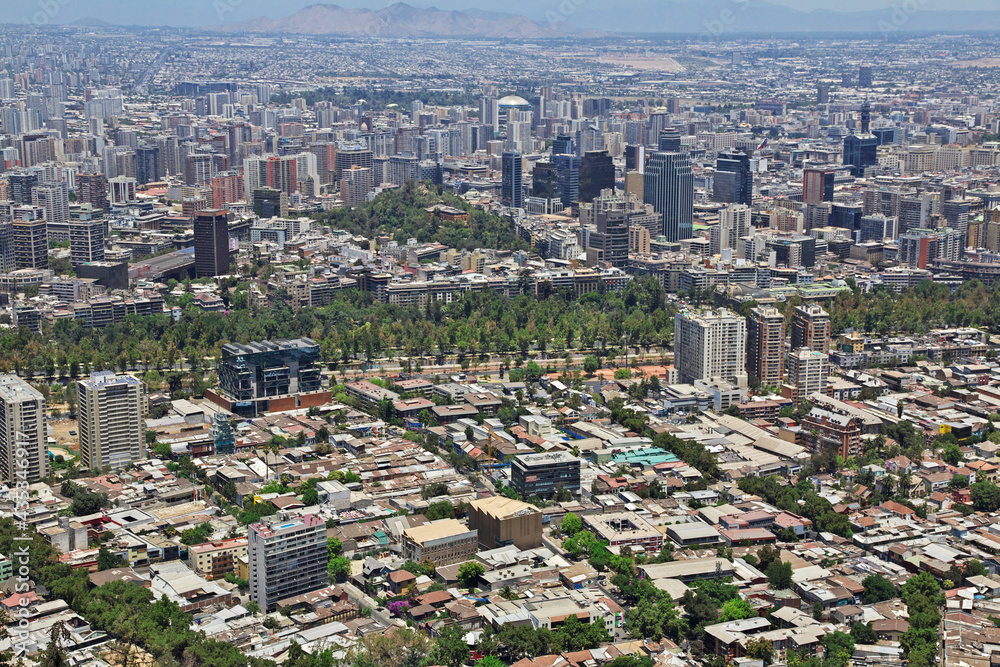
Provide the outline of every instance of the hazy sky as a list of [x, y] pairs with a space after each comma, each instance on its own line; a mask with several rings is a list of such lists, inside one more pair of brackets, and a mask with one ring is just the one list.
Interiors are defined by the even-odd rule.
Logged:
[[[0, 22], [21, 23], [30, 20], [46, 7], [58, 7], [51, 22], [64, 23], [91, 17], [118, 24], [198, 26], [253, 19], [259, 16], [283, 17], [315, 2], [311, 0], [171, 0], [165, 2], [150, 2], [146, 0], [0, 0]], [[559, 12], [561, 6], [574, 7], [569, 20], [583, 28], [601, 27], [600, 22], [607, 20], [607, 12], [616, 12], [618, 16], [631, 18], [630, 11], [635, 12], [635, 29], [641, 30], [643, 13], [653, 10], [667, 15], [676, 2], [697, 6], [697, 0], [502, 0], [435, 0], [431, 1], [409, 0], [409, 4], [422, 7], [435, 6], [442, 9], [466, 9], [470, 7], [523, 14], [533, 19], [541, 19], [549, 12]], [[903, 0], [768, 0], [772, 3], [806, 11], [818, 8], [845, 11], [878, 9], [900, 4]], [[925, 9], [963, 9], [1000, 10], [1000, 0], [906, 0]], [[333, 3], [348, 7], [386, 8], [394, 0], [340, 0]], [[731, 0], [735, 2], [764, 3], [764, 0]]]

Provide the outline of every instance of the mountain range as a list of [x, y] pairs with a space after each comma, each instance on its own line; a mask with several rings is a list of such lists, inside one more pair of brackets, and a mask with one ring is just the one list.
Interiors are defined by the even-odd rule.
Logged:
[[220, 25], [209, 28], [223, 32], [293, 33], [316, 35], [335, 35], [357, 37], [408, 38], [429, 37], [468, 37], [534, 39], [555, 38], [581, 32], [564, 22], [557, 23], [558, 30], [522, 16], [481, 10], [450, 11], [433, 8], [419, 8], [400, 2], [379, 10], [346, 8], [330, 4], [313, 4], [285, 18], [277, 19], [262, 17], [247, 21]]

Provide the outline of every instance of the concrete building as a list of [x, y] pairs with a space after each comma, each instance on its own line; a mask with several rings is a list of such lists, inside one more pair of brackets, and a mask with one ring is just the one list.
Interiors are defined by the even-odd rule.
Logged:
[[791, 324], [791, 349], [796, 350], [800, 348], [806, 348], [815, 352], [828, 353], [829, 349], [831, 333], [831, 324], [829, 315], [821, 306], [797, 306], [793, 314]]
[[280, 513], [269, 519], [249, 526], [247, 550], [250, 579], [250, 596], [263, 611], [273, 611], [280, 600], [324, 588], [328, 582], [327, 566], [329, 559], [325, 522], [314, 514], [293, 518], [285, 513]]
[[402, 534], [402, 554], [404, 559], [418, 563], [425, 559], [429, 560], [437, 567], [464, 562], [472, 559], [479, 549], [477, 530], [469, 528], [456, 519], [446, 519], [407, 529]]
[[804, 348], [792, 351], [788, 356], [788, 383], [782, 387], [782, 396], [791, 399], [796, 406], [807, 398], [812, 393], [826, 393], [829, 373], [829, 357], [826, 353], [817, 352]]
[[471, 501], [467, 507], [469, 528], [477, 531], [479, 543], [484, 549], [494, 549], [512, 544], [522, 550], [532, 549], [542, 546], [542, 513], [533, 505], [500, 496], [495, 496]]
[[745, 371], [747, 331], [746, 320], [731, 311], [721, 308], [718, 312], [705, 314], [682, 312], [675, 316], [675, 365], [681, 383], [689, 384], [697, 380], [719, 378], [744, 390], [747, 386], [747, 375]]
[[143, 458], [145, 398], [141, 381], [131, 375], [118, 375], [109, 371], [91, 373], [90, 379], [77, 381], [79, 418], [80, 460], [86, 468], [101, 468], [107, 464], [116, 469]]
[[785, 317], [775, 308], [762, 306], [753, 309], [749, 318], [748, 337], [749, 337], [747, 367], [748, 374], [754, 375], [762, 385], [779, 387], [784, 377], [785, 339]]
[[204, 575], [211, 580], [224, 578], [226, 574], [237, 574], [237, 565], [240, 558], [246, 558], [248, 553], [248, 540], [244, 536], [229, 539], [188, 546], [188, 563], [199, 573]]
[[318, 365], [320, 349], [317, 343], [307, 338], [292, 340], [255, 342], [243, 345], [233, 343], [223, 345], [222, 356], [218, 369], [220, 383], [218, 393], [211, 391], [207, 395], [209, 399], [236, 413], [251, 417], [264, 412], [292, 409], [321, 404], [329, 399], [329, 392], [321, 391], [321, 374]]
[[[0, 380], [0, 478], [7, 483], [38, 480], [48, 475], [48, 461], [46, 443], [46, 402], [40, 393], [16, 375], [1, 375]], [[26, 458], [26, 465], [20, 461]]]
[[581, 485], [581, 460], [566, 451], [554, 451], [517, 456], [513, 461], [511, 469], [511, 485], [524, 498], [536, 497], [544, 499], [551, 498], [561, 486], [575, 495], [579, 493]]
[[230, 261], [227, 211], [218, 209], [209, 209], [196, 212], [194, 222], [195, 269], [197, 278], [218, 276], [228, 274]]

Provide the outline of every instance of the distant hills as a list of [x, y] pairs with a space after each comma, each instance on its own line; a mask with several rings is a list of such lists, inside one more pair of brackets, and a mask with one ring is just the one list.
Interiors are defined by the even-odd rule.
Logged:
[[214, 26], [208, 29], [229, 33], [238, 32], [287, 33], [360, 37], [403, 38], [434, 37], [467, 37], [537, 39], [560, 37], [579, 32], [563, 22], [556, 24], [558, 29], [533, 21], [523, 16], [481, 10], [449, 11], [433, 8], [418, 8], [401, 2], [379, 10], [346, 8], [330, 4], [313, 4], [285, 18], [277, 19], [262, 17], [247, 21]]

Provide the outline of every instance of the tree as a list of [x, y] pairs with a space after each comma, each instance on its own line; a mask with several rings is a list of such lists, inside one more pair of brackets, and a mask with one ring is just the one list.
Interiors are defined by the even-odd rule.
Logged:
[[335, 582], [340, 583], [347, 581], [351, 573], [351, 561], [343, 556], [339, 556], [330, 559], [328, 565], [328, 571], [330, 576]]
[[748, 602], [741, 598], [735, 598], [724, 603], [719, 619], [719, 623], [734, 620], [740, 620], [755, 617], [759, 615], [756, 609]]
[[765, 666], [770, 665], [773, 660], [775, 655], [775, 651], [771, 640], [763, 638], [754, 638], [746, 643], [746, 653], [747, 657], [757, 660], [762, 660]]
[[103, 571], [127, 566], [126, 561], [120, 556], [111, 552], [105, 547], [101, 546], [98, 553], [97, 563], [98, 571]]
[[258, 604], [255, 600], [251, 600], [246, 603], [245, 607], [251, 614], [255, 615], [259, 613], [260, 609]]
[[871, 574], [862, 581], [863, 590], [862, 599], [865, 604], [872, 604], [892, 599], [898, 596], [893, 584], [884, 577], [878, 574]]
[[564, 517], [561, 523], [560, 528], [564, 534], [571, 537], [575, 535], [583, 529], [582, 520], [576, 514], [569, 512]]
[[858, 622], [851, 627], [850, 633], [856, 642], [862, 644], [873, 644], [877, 642], [877, 635], [870, 624]]
[[429, 521], [435, 521], [441, 519], [450, 518], [454, 518], [454, 508], [450, 502], [445, 500], [441, 500], [430, 504], [424, 514]]
[[597, 358], [591, 355], [589, 355], [584, 358], [583, 365], [584, 371], [589, 375], [593, 375], [600, 368], [600, 364]]
[[757, 552], [758, 564], [758, 569], [765, 571], [773, 561], [780, 561], [780, 553], [777, 549], [770, 545], [766, 545]]
[[943, 460], [951, 465], [956, 466], [962, 460], [963, 455], [958, 444], [954, 442], [950, 442], [943, 447], [941, 456]]
[[469, 561], [461, 565], [459, 569], [458, 578], [463, 587], [471, 589], [475, 586], [480, 576], [485, 572], [485, 568], [483, 564], [476, 561]]
[[470, 655], [469, 647], [464, 638], [466, 632], [462, 627], [455, 625], [449, 625], [442, 630], [431, 650], [428, 658], [429, 664], [444, 665], [451, 667], [461, 667], [468, 659]]
[[854, 651], [855, 645], [854, 638], [849, 634], [838, 631], [835, 631], [824, 636], [821, 642], [824, 648], [826, 659], [824, 662], [824, 667], [842, 667], [848, 663]]
[[70, 633], [63, 623], [56, 623], [50, 630], [49, 640], [37, 663], [38, 667], [69, 667], [68, 657], [65, 651], [62, 647], [63, 642], [70, 638]]
[[965, 577], [980, 576], [987, 576], [988, 571], [980, 561], [976, 559], [971, 559], [965, 563], [964, 571]]
[[766, 574], [770, 587], [776, 590], [783, 590], [790, 589], [792, 585], [792, 567], [791, 563], [781, 563], [774, 560], [766, 570]]
[[974, 510], [981, 512], [994, 512], [1000, 509], [1000, 488], [993, 482], [986, 480], [971, 484], [971, 494]]

